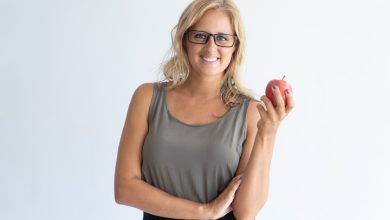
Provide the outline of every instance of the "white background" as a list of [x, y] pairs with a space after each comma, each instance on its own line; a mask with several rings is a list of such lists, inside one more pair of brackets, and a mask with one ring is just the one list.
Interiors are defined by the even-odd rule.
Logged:
[[[0, 219], [33, 219], [42, 220], [57, 219], [141, 219], [141, 211], [115, 204], [113, 193], [113, 179], [117, 148], [128, 104], [134, 90], [142, 83], [160, 80], [159, 66], [170, 46], [170, 32], [189, 0], [162, 1], [78, 0], [61, 1], [57, 0], [0, 0]], [[390, 4], [388, 0], [333, 0], [323, 1], [303, 0], [289, 1], [285, 0], [261, 1], [237, 0], [248, 35], [248, 50], [243, 81], [259, 97], [268, 81], [286, 74], [293, 87], [297, 106], [280, 128], [272, 166], [270, 197], [257, 219], [294, 220], [327, 220], [331, 219], [366, 220], [390, 220], [390, 140], [389, 93], [390, 81]]]

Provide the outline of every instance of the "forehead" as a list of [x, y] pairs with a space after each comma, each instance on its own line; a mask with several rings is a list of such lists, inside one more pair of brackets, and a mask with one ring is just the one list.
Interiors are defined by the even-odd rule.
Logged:
[[233, 28], [228, 13], [222, 9], [209, 9], [201, 18], [192, 28], [192, 29], [205, 31], [213, 33], [234, 33]]

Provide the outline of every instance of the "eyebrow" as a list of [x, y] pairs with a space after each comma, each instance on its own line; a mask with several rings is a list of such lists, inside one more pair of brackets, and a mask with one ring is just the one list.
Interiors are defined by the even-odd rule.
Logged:
[[[221, 32], [219, 32], [217, 33], [215, 34], [226, 34], [228, 33]], [[230, 35], [231, 35], [233, 34], [228, 34]]]
[[230, 34], [228, 33], [222, 32], [212, 33], [207, 31], [194, 29], [191, 31], [199, 31], [207, 33], [216, 34], [222, 34], [235, 35], [235, 33]]

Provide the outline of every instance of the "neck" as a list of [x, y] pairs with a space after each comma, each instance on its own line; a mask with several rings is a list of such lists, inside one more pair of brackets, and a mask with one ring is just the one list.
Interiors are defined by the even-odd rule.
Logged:
[[220, 88], [222, 81], [223, 77], [222, 75], [206, 77], [200, 77], [195, 74], [190, 74], [188, 78], [184, 84], [182, 85], [182, 89], [187, 93], [193, 97], [197, 97], [205, 99], [210, 99], [215, 98], [220, 96]]

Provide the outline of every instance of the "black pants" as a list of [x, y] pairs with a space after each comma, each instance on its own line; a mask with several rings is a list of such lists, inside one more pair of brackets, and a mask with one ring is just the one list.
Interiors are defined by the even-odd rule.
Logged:
[[[161, 217], [155, 216], [148, 213], [144, 212], [143, 220], [173, 220], [173, 219]], [[233, 212], [231, 212], [229, 213], [223, 217], [221, 218], [218, 219], [220, 220], [235, 220], [235, 218], [233, 214]]]

